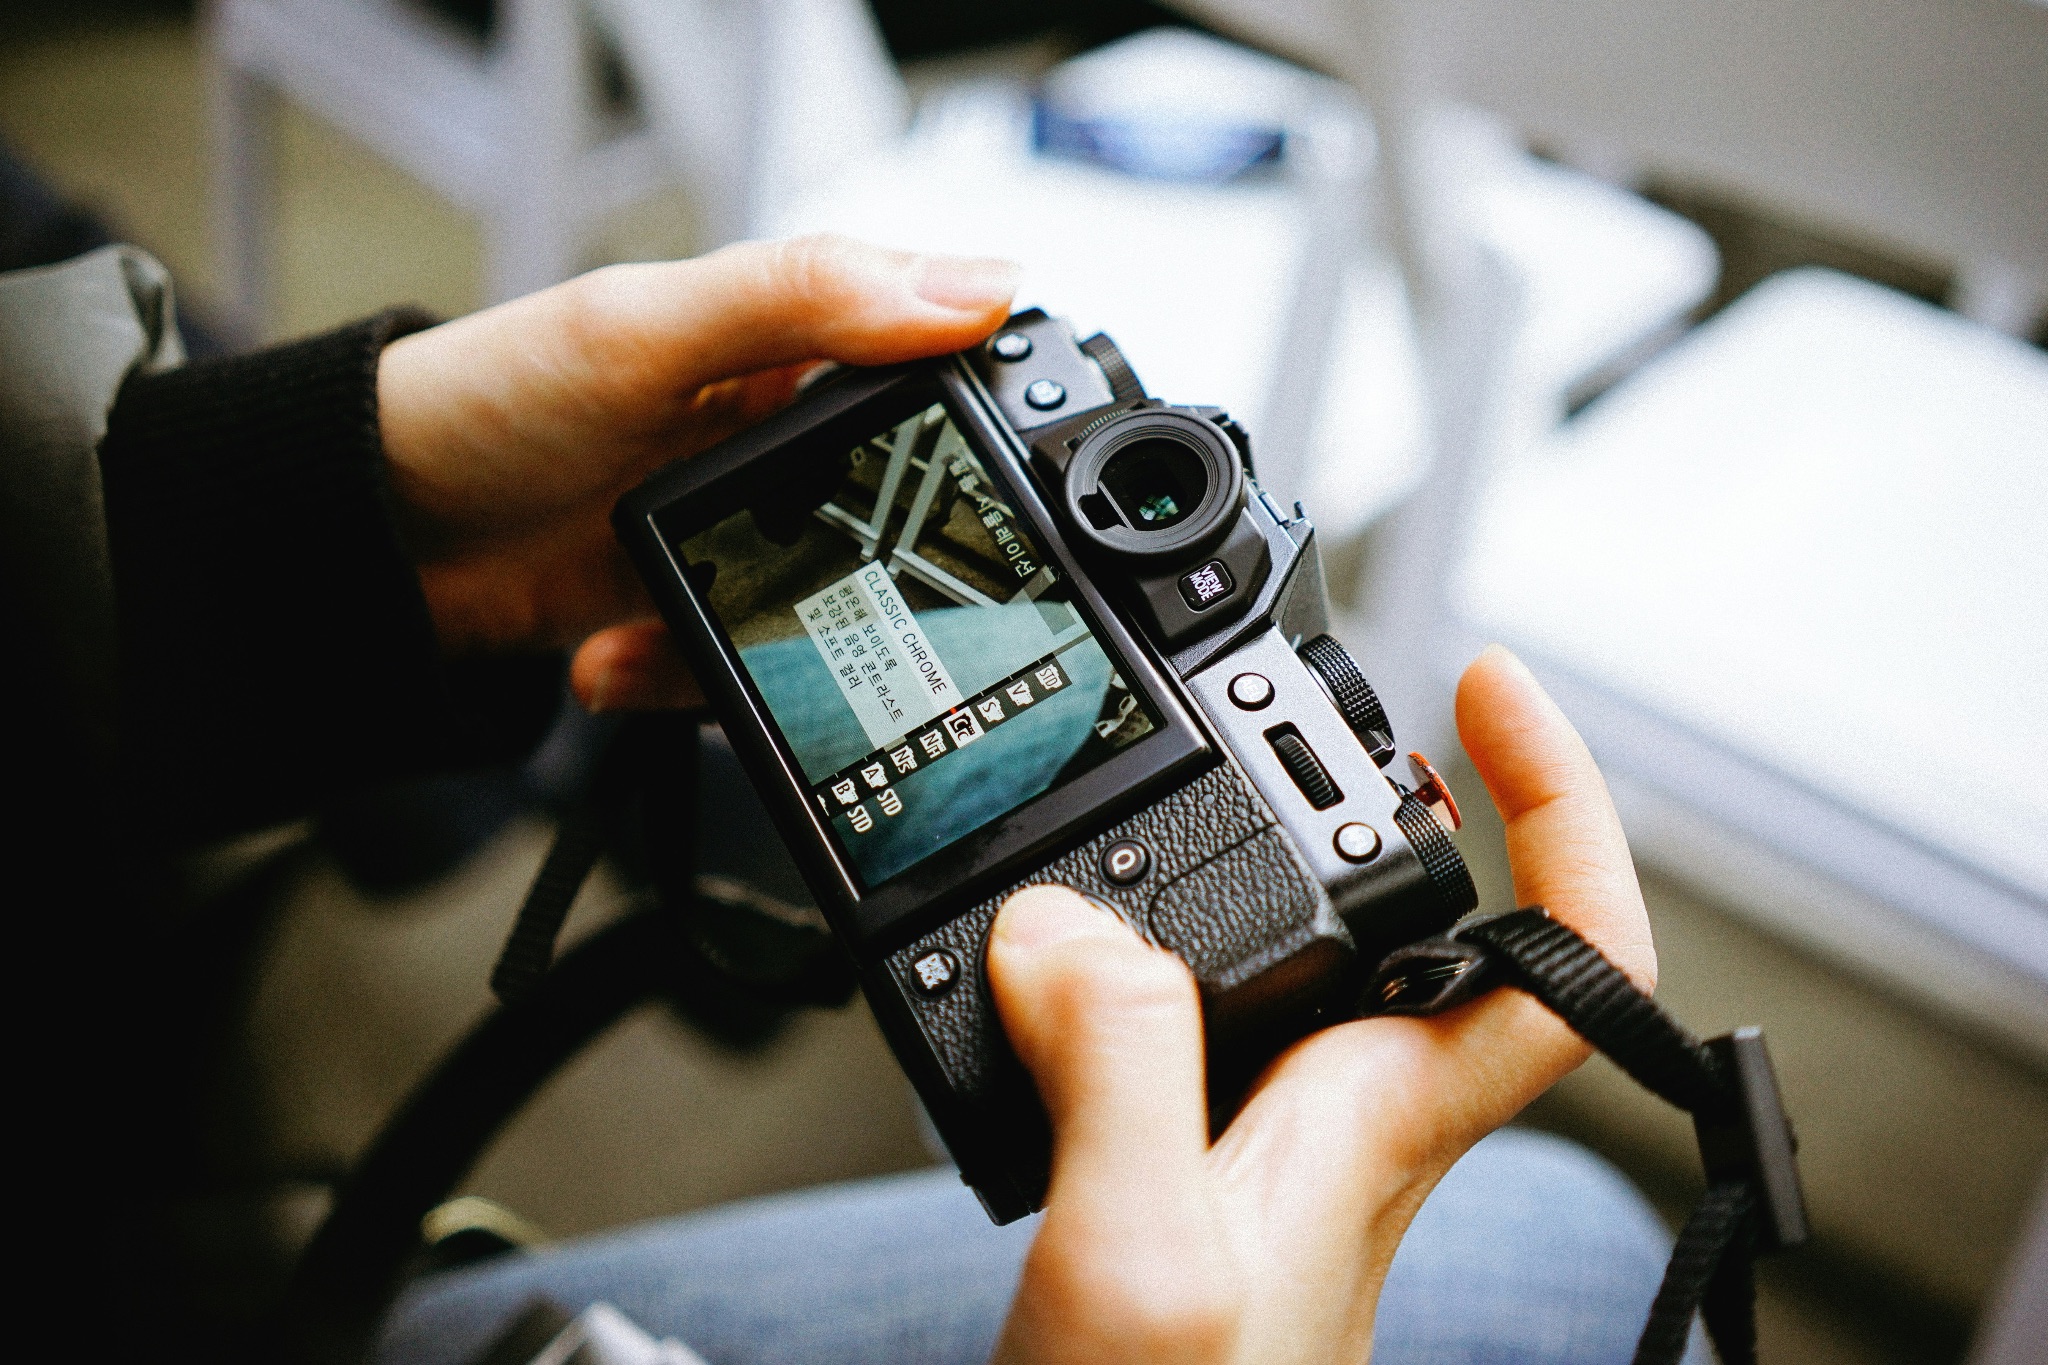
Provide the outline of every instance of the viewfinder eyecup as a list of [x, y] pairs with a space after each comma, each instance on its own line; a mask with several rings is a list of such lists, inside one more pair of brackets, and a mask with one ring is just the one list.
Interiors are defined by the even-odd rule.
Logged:
[[1228, 533], [1244, 503], [1245, 475], [1235, 446], [1216, 425], [1187, 413], [1143, 408], [1113, 419], [1084, 438], [1066, 467], [1064, 491], [1073, 526], [1097, 546], [1124, 559], [1149, 563], [1181, 559], [1214, 548]]

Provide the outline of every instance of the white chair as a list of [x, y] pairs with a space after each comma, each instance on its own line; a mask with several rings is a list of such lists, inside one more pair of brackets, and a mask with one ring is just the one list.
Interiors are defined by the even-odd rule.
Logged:
[[[1287, 153], [1281, 169], [1219, 185], [1144, 178], [1033, 151], [1031, 91], [1018, 84], [987, 80], [944, 89], [928, 98], [908, 136], [846, 166], [766, 222], [771, 233], [834, 230], [908, 249], [1003, 255], [1025, 264], [1019, 306], [1039, 305], [1116, 336], [1150, 391], [1168, 399], [1224, 405], [1252, 430], [1263, 479], [1280, 498], [1313, 497], [1313, 450], [1338, 440], [1362, 451], [1378, 482], [1353, 488], [1344, 507], [1319, 497], [1313, 509], [1325, 530], [1362, 522], [1413, 479], [1421, 460], [1413, 388], [1383, 387], [1364, 395], [1323, 381], [1361, 353], [1395, 357], [1395, 373], [1414, 371], [1403, 306], [1357, 249], [1357, 206], [1370, 164], [1370, 132], [1352, 98], [1335, 82], [1190, 32], [1154, 29], [1088, 55], [1053, 76], [1124, 91], [1173, 71], [1226, 99], [1236, 94], [1287, 125]], [[1334, 390], [1343, 406], [1333, 410], [1321, 401]]]
[[[1638, 858], [1775, 933], [2009, 1049], [2048, 1058], [2048, 686], [2048, 356], [2008, 336], [2039, 325], [2048, 274], [2048, 7], [2011, 0], [1849, 7], [1827, 0], [1476, 0], [1411, 6], [1404, 0], [1199, 0], [1322, 53], [1379, 103], [1412, 274], [1448, 283], [1422, 300], [1440, 465], [1390, 527], [1392, 647], [1372, 661], [1389, 674], [1420, 649], [1432, 665], [1401, 711], [1412, 715], [1490, 635], [1528, 656], [1602, 758]], [[1767, 282], [1564, 424], [1516, 404], [1517, 344], [1531, 286], [1497, 246], [1443, 210], [1428, 134], [1431, 110], [1445, 101], [1473, 106], [1552, 146], [1583, 146], [1729, 188], [1795, 218], [1950, 268], [1955, 314], [1829, 272], [1798, 272]], [[2021, 1304], [1987, 1320], [1981, 1358], [2006, 1360]]]
[[2048, 354], [1955, 315], [1835, 272], [1801, 269], [1768, 280], [1544, 441], [1512, 455], [1490, 478], [1470, 521], [1469, 551], [1452, 586], [1453, 654], [1493, 636], [1520, 646], [1558, 684], [1654, 835], [1638, 844], [1712, 880], [1742, 868], [1711, 830], [1732, 832], [1836, 881], [1852, 896], [1747, 896], [1777, 931], [1929, 995], [2035, 1050], [2048, 1050], [2048, 684]]
[[[268, 113], [276, 95], [299, 101], [483, 221], [487, 303], [555, 283], [595, 263], [593, 236], [611, 215], [661, 189], [680, 184], [690, 192], [703, 248], [751, 235], [776, 206], [825, 173], [901, 132], [907, 104], [862, 0], [501, 0], [492, 38], [482, 44], [406, 0], [211, 0], [204, 20], [213, 73], [218, 225], [233, 321], [256, 335], [272, 315], [273, 248]], [[621, 111], [605, 107], [597, 56], [600, 43], [625, 67], [639, 107]]]
[[[1501, 635], [1543, 662], [1634, 805], [1638, 852], [1705, 881], [1794, 937], [2026, 1050], [2048, 1055], [2048, 794], [2015, 753], [2040, 743], [2048, 691], [2021, 683], [2041, 669], [2048, 627], [2039, 592], [2048, 500], [2028, 497], [2048, 459], [2040, 351], [1892, 292], [1818, 272], [1776, 280], [1643, 368], [1571, 423], [1531, 408], [1526, 381], [1540, 286], [1476, 213], [1468, 115], [1443, 121], [1445, 104], [1479, 107], [1523, 136], [1613, 149], [1622, 159], [1706, 177], [1789, 211], [1953, 266], [1962, 299], [2002, 300], [1991, 321], [2013, 322], [2048, 285], [2048, 9], [2007, 0], [1887, 7], [1885, 24], [1849, 24], [1829, 0], [1460, 0], [1454, 4], [1201, 0], [1298, 46], [1314, 44], [1379, 100], [1405, 233], [1417, 277], [1435, 270], [1447, 286], [1422, 298], [1440, 467], [1390, 530], [1388, 681], [1417, 708], [1485, 635]], [[1970, 784], [1969, 817], [1929, 824], [1926, 801], [1870, 777], [1875, 698], [1913, 698], [1901, 726], [1941, 728], [1959, 765], [1984, 763], [1989, 780]], [[1783, 520], [1789, 497], [1709, 498], [1717, 475], [1756, 462], [1792, 490], [1853, 483], [1856, 499], [1798, 522]], [[1852, 647], [1835, 606], [1855, 582], [1892, 585], [1854, 605], [1887, 616], [1884, 648]], [[1704, 556], [1724, 542], [1741, 547], [1710, 601], [1697, 596]], [[1400, 678], [1398, 661], [1433, 638], [1428, 678]], [[1893, 546], [1870, 530], [1911, 520]]]
[[594, 223], [659, 186], [667, 176], [646, 130], [603, 128], [594, 94], [587, 32], [569, 0], [505, 0], [494, 41], [487, 47], [402, 0], [213, 0], [204, 15], [214, 90], [216, 209], [229, 317], [248, 334], [261, 336], [273, 317], [274, 256], [269, 113], [273, 97], [284, 95], [308, 107], [484, 222], [486, 293], [493, 302], [557, 281], [580, 268]]
[[[2047, 665], [2048, 497], [2048, 357], [1991, 329], [1883, 289], [1818, 271], [1774, 279], [1645, 367], [1577, 419], [1546, 431], [1494, 417], [1477, 424], [1442, 495], [1438, 525], [1471, 539], [1463, 570], [1435, 583], [1446, 664], [1486, 634], [1521, 645], [1582, 701], [1588, 730], [1638, 807], [1639, 851], [1712, 881], [1715, 869], [1779, 869], [1737, 900], [1790, 936], [2041, 1056], [2048, 1049], [2048, 784], [2019, 757], [2048, 743], [2048, 690], [2027, 684]], [[1478, 100], [1532, 135], [1607, 143], [1640, 160], [1732, 184], [1765, 203], [1951, 264], [1962, 282], [1995, 277], [2008, 323], [2018, 296], [2048, 296], [2048, 9], [1997, 0], [1960, 7], [1892, 6], [1885, 26], [1847, 25], [1827, 2], [1465, 1], [1441, 10], [1429, 78], [1445, 96]], [[1967, 776], [1960, 787], [1903, 770], [1908, 756]], [[1756, 854], [1732, 860], [1729, 838]], [[1969, 815], [1936, 816], [1943, 800]]]

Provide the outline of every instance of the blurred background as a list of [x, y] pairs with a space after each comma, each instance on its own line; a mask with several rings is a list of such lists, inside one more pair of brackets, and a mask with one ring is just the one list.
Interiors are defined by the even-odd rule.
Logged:
[[[908, 247], [1008, 254], [1026, 267], [1022, 299], [1111, 332], [1155, 395], [1227, 406], [1254, 434], [1265, 486], [1316, 519], [1341, 626], [1413, 747], [1454, 758], [1447, 700], [1459, 666], [1490, 638], [1515, 646], [1554, 690], [1610, 773], [1651, 902], [1668, 1005], [1703, 1035], [1751, 1021], [1767, 1028], [1800, 1136], [1815, 1242], [1761, 1267], [1763, 1358], [1826, 1362], [2048, 1361], [2048, 153], [2048, 8], [2033, 0], [1101, 0], [1020, 0], [1000, 6], [864, 0], [18, 0], [0, 8], [0, 270], [59, 260], [110, 239], [138, 242], [171, 267], [197, 355], [308, 333], [405, 300], [454, 316], [607, 262], [689, 255], [741, 238], [829, 228]], [[195, 858], [185, 898], [224, 951], [204, 980], [209, 1042], [193, 1065], [186, 1291], [225, 1324], [257, 1311], [323, 1213], [332, 1182], [433, 1059], [487, 1007], [489, 966], [551, 835], [546, 784], [529, 771], [473, 774], [352, 796], [318, 817]], [[555, 1077], [468, 1184], [552, 1239], [776, 1189], [933, 1163], [914, 1100], [860, 1003], [759, 1026], [650, 1007]], [[1599, 1149], [1677, 1221], [1700, 1193], [1689, 1126], [1597, 1059], [1524, 1117]], [[701, 867], [799, 914], [805, 898], [724, 750], [711, 747]], [[1459, 841], [1491, 910], [1512, 904], [1497, 828], [1471, 771], [1445, 764], [1470, 819]], [[620, 913], [632, 871], [606, 866], [575, 908], [572, 937]]]

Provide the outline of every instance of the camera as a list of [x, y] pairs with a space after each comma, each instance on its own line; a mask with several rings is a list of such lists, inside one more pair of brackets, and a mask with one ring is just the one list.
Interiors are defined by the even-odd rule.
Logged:
[[1290, 1040], [1356, 1013], [1363, 980], [1391, 950], [1443, 931], [1477, 903], [1470, 877], [1448, 837], [1458, 817], [1447, 787], [1419, 754], [1403, 755], [1365, 673], [1332, 635], [1313, 527], [1298, 504], [1289, 515], [1256, 484], [1249, 436], [1225, 411], [1153, 400], [1106, 335], [1078, 341], [1062, 319], [1022, 312], [983, 345], [939, 360], [827, 372], [784, 411], [702, 454], [659, 471], [618, 503], [613, 521], [855, 971], [875, 1016], [962, 1172], [997, 1223], [1037, 1209], [1049, 1178], [1050, 1131], [1033, 1085], [1005, 1041], [985, 977], [986, 937], [1003, 898], [1026, 884], [1059, 881], [1089, 894], [1188, 964], [1202, 992], [1214, 1121], [1225, 1122], [1248, 1082]]

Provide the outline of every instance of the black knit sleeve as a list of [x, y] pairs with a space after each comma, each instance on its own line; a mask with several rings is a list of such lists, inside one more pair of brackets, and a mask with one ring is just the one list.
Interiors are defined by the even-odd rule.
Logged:
[[120, 636], [122, 797], [143, 833], [179, 842], [254, 827], [301, 813], [339, 789], [410, 773], [504, 760], [536, 741], [560, 700], [560, 658], [510, 660], [452, 668], [443, 662], [417, 576], [396, 531], [385, 479], [374, 388], [379, 352], [393, 339], [432, 324], [422, 313], [396, 310], [308, 340], [129, 380], [112, 411], [101, 460]]

